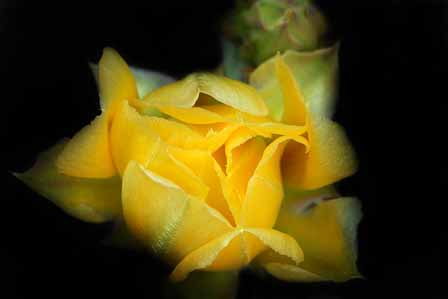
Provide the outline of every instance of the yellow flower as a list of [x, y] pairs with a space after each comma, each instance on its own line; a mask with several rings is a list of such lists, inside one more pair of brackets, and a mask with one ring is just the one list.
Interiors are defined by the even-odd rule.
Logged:
[[[337, 220], [330, 223], [321, 214], [337, 212], [333, 205], [321, 204], [312, 219], [287, 215], [289, 205], [298, 199], [287, 200], [282, 204], [287, 189], [302, 194], [304, 189], [315, 189], [329, 185], [353, 173], [355, 165], [351, 149], [341, 129], [324, 115], [309, 110], [291, 69], [280, 54], [254, 72], [255, 88], [244, 83], [209, 73], [194, 73], [181, 80], [152, 90], [148, 93], [142, 92], [140, 80], [113, 49], [105, 49], [98, 66], [98, 78], [101, 106], [101, 114], [68, 141], [64, 141], [40, 156], [32, 169], [18, 176], [34, 189], [77, 218], [92, 222], [114, 221], [126, 224], [126, 229], [146, 247], [174, 266], [171, 278], [176, 281], [185, 279], [190, 272], [197, 270], [217, 271], [241, 269], [256, 258], [270, 272], [281, 279], [300, 280], [295, 273], [301, 268], [325, 279], [338, 279], [333, 276], [320, 273], [322, 269], [307, 262], [307, 254], [329, 249], [313, 245], [313, 237], [306, 237], [307, 228], [322, 227], [322, 236], [330, 235], [327, 225], [341, 225]], [[283, 111], [275, 117], [266, 102], [270, 92], [281, 96]], [[345, 241], [341, 234], [332, 236], [335, 248]], [[295, 223], [304, 230], [290, 230], [288, 223]]]

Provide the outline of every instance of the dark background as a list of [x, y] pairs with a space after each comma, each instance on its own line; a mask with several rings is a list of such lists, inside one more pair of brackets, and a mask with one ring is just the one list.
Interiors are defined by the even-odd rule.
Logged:
[[[219, 23], [232, 6], [233, 1], [146, 1], [144, 5], [123, 1], [118, 4], [83, 5], [76, 1], [61, 1], [57, 4], [21, 0], [0, 2], [0, 110], [2, 182], [0, 210], [0, 298], [81, 298], [119, 296], [126, 298], [158, 298], [169, 270], [147, 255], [103, 247], [98, 242], [111, 227], [86, 224], [69, 217], [49, 202], [34, 193], [8, 174], [8, 170], [23, 171], [31, 166], [37, 154], [65, 136], [70, 136], [91, 120], [98, 112], [97, 93], [87, 62], [98, 61], [103, 47], [112, 46], [131, 64], [179, 76], [195, 70], [213, 68], [220, 62]], [[447, 135], [448, 37], [448, 6], [445, 1], [319, 1], [342, 42], [340, 56], [341, 75], [340, 96], [336, 118], [345, 128], [358, 153], [360, 164], [360, 172], [340, 184], [343, 194], [357, 196], [362, 200], [364, 216], [359, 229], [359, 268], [367, 279], [338, 284], [289, 284], [267, 278], [263, 280], [247, 271], [243, 272], [237, 298], [360, 298], [397, 297], [446, 298], [447, 238], [445, 203], [448, 199], [441, 182], [447, 179], [444, 142]]]

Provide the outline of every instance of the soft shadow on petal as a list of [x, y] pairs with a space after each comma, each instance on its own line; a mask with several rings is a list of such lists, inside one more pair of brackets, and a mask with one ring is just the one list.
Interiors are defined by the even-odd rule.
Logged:
[[103, 114], [94, 119], [91, 123], [82, 129], [70, 140], [56, 160], [56, 166], [61, 173], [71, 176], [85, 178], [104, 178], [111, 177], [117, 174], [115, 166], [112, 159], [109, 141], [109, 121], [107, 115]]
[[192, 170], [196, 176], [200, 178], [204, 184], [208, 186], [210, 190], [205, 200], [208, 205], [218, 211], [234, 226], [235, 221], [230, 210], [227, 200], [224, 196], [221, 184], [220, 174], [221, 168], [209, 152], [200, 150], [184, 149], [170, 147], [168, 150], [169, 154]]
[[282, 121], [288, 124], [297, 125], [306, 125], [307, 123], [308, 113], [307, 108], [305, 105], [305, 99], [303, 94], [289, 67], [285, 63], [282, 57], [278, 54], [275, 59], [275, 71], [283, 96], [283, 104], [284, 108], [283, 110]]
[[310, 146], [310, 150], [307, 154], [301, 145], [291, 143], [286, 147], [282, 162], [282, 172], [284, 176], [284, 181], [286, 185], [299, 189], [316, 189], [331, 184], [349, 176], [356, 172], [357, 168], [357, 163], [354, 151], [342, 127], [330, 120], [325, 118], [312, 116], [309, 120], [309, 126], [308, 137]]
[[270, 273], [279, 278], [291, 281], [306, 281], [325, 280], [344, 281], [354, 278], [361, 277], [356, 266], [357, 253], [356, 242], [357, 227], [361, 218], [361, 210], [359, 201], [354, 198], [339, 198], [332, 200], [317, 201], [311, 206], [303, 209], [303, 203], [300, 199], [296, 200], [285, 200], [278, 218], [276, 229], [288, 234], [297, 240], [304, 252], [304, 262], [299, 265], [300, 269], [278, 256], [265, 254], [260, 259]]
[[190, 169], [169, 155], [168, 150], [169, 145], [165, 143], [159, 135], [152, 128], [154, 124], [152, 117], [141, 115], [125, 101], [124, 101], [112, 125], [111, 132], [111, 142], [114, 161], [122, 175], [131, 159], [136, 161], [152, 171], [174, 182], [183, 188], [187, 192], [202, 199], [206, 197], [209, 189]]
[[114, 162], [120, 174], [123, 174], [129, 161], [134, 160], [146, 166], [150, 158], [159, 150], [161, 141], [160, 138], [145, 121], [145, 117], [139, 114], [134, 108], [129, 105], [127, 101], [123, 101], [117, 111], [118, 112], [112, 124], [110, 131], [110, 136], [111, 150]]
[[119, 177], [114, 177], [106, 179], [88, 179], [72, 177], [59, 173], [55, 165], [55, 159], [63, 149], [67, 142], [66, 140], [57, 144], [48, 150], [39, 155], [34, 166], [26, 172], [13, 174], [35, 191], [51, 201], [70, 215], [84, 221], [98, 223], [109, 221], [120, 215], [121, 211], [121, 181]]
[[270, 248], [279, 254], [299, 263], [303, 260], [303, 253], [296, 241], [291, 237], [278, 231], [271, 229], [249, 228], [245, 229], [241, 228], [230, 232], [219, 237], [209, 242], [188, 255], [176, 266], [171, 275], [171, 280], [178, 281], [185, 279], [189, 273], [196, 270], [217, 271], [225, 271], [239, 269], [247, 265], [260, 253], [265, 250]]
[[217, 237], [230, 231], [232, 227], [224, 217], [217, 211], [210, 207], [202, 201], [189, 195], [177, 185], [170, 181], [146, 169], [135, 161], [131, 161], [126, 169], [123, 178], [123, 190], [122, 194], [124, 218], [130, 230], [141, 240], [156, 253], [166, 258], [172, 263], [176, 263], [187, 254]]
[[[280, 161], [285, 147], [291, 139], [288, 137], [280, 137], [267, 146], [259, 163], [248, 183], [246, 197], [242, 206], [241, 224], [246, 227], [261, 227], [270, 228], [274, 225], [284, 195], [283, 191], [282, 176], [280, 168]], [[300, 146], [304, 146], [303, 143], [307, 144], [305, 139], [298, 139], [294, 141], [301, 142]]]
[[181, 108], [189, 108], [194, 106], [199, 97], [200, 93], [208, 95], [217, 101], [241, 111], [258, 116], [263, 116], [268, 114], [268, 110], [263, 100], [253, 87], [236, 80], [208, 73], [195, 73], [181, 80], [162, 87], [150, 93], [143, 99], [146, 104], [156, 106], [175, 106]]

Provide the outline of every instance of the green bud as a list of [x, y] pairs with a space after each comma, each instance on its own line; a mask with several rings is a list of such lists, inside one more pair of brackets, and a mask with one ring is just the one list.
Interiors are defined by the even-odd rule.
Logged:
[[323, 15], [311, 0], [268, 0], [246, 1], [239, 1], [234, 14], [226, 25], [226, 32], [229, 38], [240, 48], [242, 58], [250, 64], [256, 66], [274, 55], [278, 51], [282, 52], [286, 50], [308, 51], [317, 49], [325, 46], [325, 39], [327, 31], [327, 25]]

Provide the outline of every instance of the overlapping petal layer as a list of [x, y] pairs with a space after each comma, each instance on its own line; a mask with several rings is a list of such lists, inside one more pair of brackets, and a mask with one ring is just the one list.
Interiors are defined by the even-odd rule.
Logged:
[[328, 280], [343, 281], [360, 276], [356, 266], [357, 251], [356, 246], [356, 232], [361, 216], [359, 201], [354, 198], [339, 198], [330, 200], [314, 199], [304, 200], [300, 196], [292, 198], [287, 198], [284, 202], [276, 224], [276, 228], [295, 238], [302, 247], [304, 254], [304, 261], [298, 266], [276, 254], [267, 252], [260, 257], [260, 261], [270, 273], [281, 279], [291, 281], [311, 281]]

